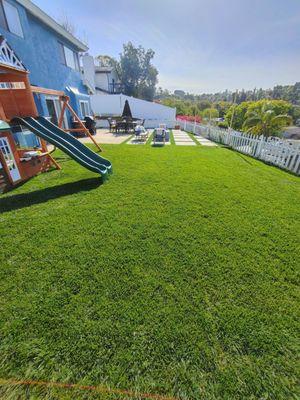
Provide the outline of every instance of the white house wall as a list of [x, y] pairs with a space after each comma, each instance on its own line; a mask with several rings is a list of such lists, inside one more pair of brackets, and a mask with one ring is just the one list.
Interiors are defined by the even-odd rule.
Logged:
[[109, 90], [109, 80], [108, 73], [95, 73], [95, 86], [98, 88], [100, 88], [107, 91]]
[[94, 58], [91, 56], [87, 54], [82, 57], [83, 73], [83, 79], [89, 82], [90, 85], [95, 92], [95, 73]]
[[95, 75], [95, 86], [106, 91], [110, 91], [111, 90], [111, 86], [110, 86], [113, 82], [114, 79], [115, 83], [118, 83], [118, 78], [116, 72], [112, 70], [111, 72], [96, 72]]
[[[91, 103], [94, 113], [100, 115], [121, 115], [124, 107], [125, 101], [128, 100], [133, 117], [136, 118], [145, 119], [145, 128], [155, 128], [161, 123], [167, 124], [169, 128], [173, 127], [176, 117], [176, 109], [159, 104], [123, 95], [100, 95], [96, 94], [91, 96]], [[101, 120], [102, 126], [106, 126], [105, 122]]]

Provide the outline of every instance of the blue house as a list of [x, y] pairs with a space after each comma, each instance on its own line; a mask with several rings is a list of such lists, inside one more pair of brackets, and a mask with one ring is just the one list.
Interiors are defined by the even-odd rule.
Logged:
[[[0, 0], [0, 32], [17, 55], [30, 73], [29, 77], [32, 86], [36, 86], [35, 100], [39, 114], [45, 116], [50, 117], [53, 122], [57, 123], [61, 107], [57, 91], [62, 91], [69, 96], [71, 105], [77, 114], [82, 118], [91, 114], [89, 95], [93, 91], [82, 82], [79, 60], [80, 54], [87, 51], [88, 47], [76, 38], [29, 0]], [[68, 113], [64, 123], [66, 127], [70, 127], [71, 117]]]

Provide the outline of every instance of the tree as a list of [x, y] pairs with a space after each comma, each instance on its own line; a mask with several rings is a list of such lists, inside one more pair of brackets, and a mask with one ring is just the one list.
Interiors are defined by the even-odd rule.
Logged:
[[240, 104], [246, 101], [271, 100], [282, 100], [290, 102], [295, 105], [300, 105], [300, 82], [297, 82], [293, 85], [284, 85], [286, 86], [278, 85], [271, 89], [261, 89], [254, 88], [253, 90], [249, 90], [245, 91], [244, 89], [235, 93], [230, 92], [232, 91], [227, 90], [213, 94], [209, 93], [204, 93], [196, 95], [189, 93], [185, 93], [182, 97], [183, 100], [187, 100], [198, 103], [204, 101], [208, 101], [210, 105], [203, 106], [201, 105], [199, 109], [202, 110], [209, 107], [213, 104], [223, 101], [233, 103]]
[[184, 103], [180, 102], [178, 102], [169, 106], [176, 107], [176, 111], [177, 115], [188, 115], [189, 113], [189, 112]]
[[286, 115], [284, 114], [292, 115], [292, 105], [286, 101], [280, 100], [267, 100], [263, 99], [255, 102], [251, 101], [244, 102], [238, 105], [234, 104], [230, 107], [226, 113], [225, 118], [228, 126], [236, 130], [245, 130], [245, 127], [243, 125], [246, 119], [246, 114], [251, 112], [255, 113], [260, 111], [265, 104], [268, 104], [272, 109], [276, 115]]
[[245, 115], [247, 111], [249, 106], [249, 102], [245, 102], [238, 105], [237, 104], [233, 104], [227, 111], [225, 116], [225, 120], [229, 127], [234, 129], [237, 130], [241, 130], [245, 119]]
[[231, 105], [229, 102], [224, 101], [220, 101], [216, 103], [215, 102], [214, 106], [218, 111], [219, 112], [219, 116], [220, 118], [224, 118], [227, 112]]
[[290, 114], [292, 111], [292, 105], [286, 101], [280, 100], [268, 100], [264, 99], [259, 101], [253, 102], [248, 102], [247, 104], [249, 111], [261, 110], [262, 107], [267, 104], [268, 106], [272, 108], [276, 115], [285, 114]]
[[105, 67], [113, 67], [117, 68], [117, 60], [114, 58], [110, 56], [106, 55], [99, 55], [94, 58], [99, 61], [99, 65]]
[[298, 126], [300, 126], [300, 106], [295, 106], [297, 105], [293, 106], [291, 114], [293, 118], [294, 123]]
[[209, 108], [205, 109], [202, 113], [202, 117], [205, 119], [209, 120], [214, 119], [219, 117], [219, 113], [217, 109], [213, 108]]
[[207, 100], [200, 100], [202, 101], [198, 101], [197, 104], [198, 109], [200, 112], [206, 109], [211, 107], [211, 102]]
[[156, 95], [154, 96], [158, 99], [163, 99], [168, 98], [172, 95], [170, 93], [167, 89], [163, 89], [162, 87], [160, 87], [156, 90]]
[[142, 46], [135, 47], [130, 41], [129, 43], [123, 45], [123, 53], [120, 54], [120, 61], [116, 63], [116, 68], [123, 86], [125, 94], [152, 101], [154, 97], [157, 80], [158, 71], [151, 63], [155, 53], [152, 49], [145, 50]]
[[199, 111], [197, 105], [195, 104], [191, 104], [191, 106], [189, 108], [189, 115], [194, 116], [195, 116], [199, 115]]
[[238, 92], [237, 91], [236, 98], [236, 102], [239, 104], [246, 101], [247, 99], [247, 95], [245, 91], [244, 90], [243, 88], [242, 91]]
[[260, 105], [259, 109], [248, 110], [245, 116], [246, 118], [244, 123], [243, 128], [250, 132], [258, 135], [271, 136], [279, 135], [283, 127], [291, 123], [292, 119], [289, 115], [285, 114], [276, 115], [276, 113], [271, 102], [265, 102]]
[[180, 100], [169, 97], [170, 98], [166, 98], [162, 99], [161, 104], [171, 107], [175, 107], [176, 109], [177, 115], [188, 115], [189, 113], [188, 108], [184, 102]]

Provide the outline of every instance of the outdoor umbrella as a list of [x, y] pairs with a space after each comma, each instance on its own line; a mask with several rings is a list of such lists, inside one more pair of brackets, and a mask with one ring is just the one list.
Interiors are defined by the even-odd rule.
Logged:
[[122, 117], [128, 119], [132, 119], [132, 115], [128, 100], [126, 100], [124, 105], [123, 114], [122, 112]]

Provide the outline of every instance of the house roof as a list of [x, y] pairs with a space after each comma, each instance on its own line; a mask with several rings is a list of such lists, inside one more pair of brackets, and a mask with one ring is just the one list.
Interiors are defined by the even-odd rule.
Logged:
[[289, 126], [291, 127], [286, 127], [284, 130], [283, 137], [286, 138], [296, 139], [300, 139], [300, 127], [294, 126]]
[[16, 0], [20, 4], [29, 12], [35, 17], [70, 42], [76, 47], [78, 51], [87, 51], [88, 49], [87, 45], [86, 45], [66, 30], [51, 17], [48, 15], [37, 6], [29, 0]]

